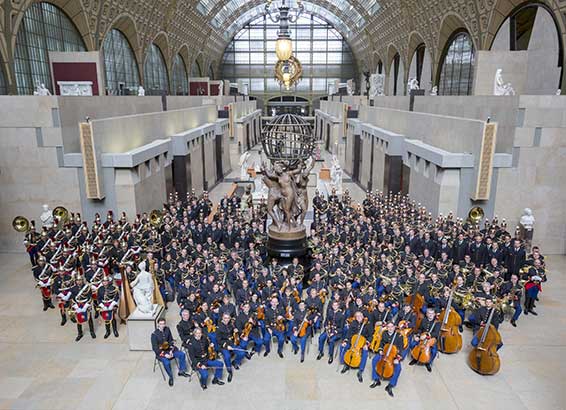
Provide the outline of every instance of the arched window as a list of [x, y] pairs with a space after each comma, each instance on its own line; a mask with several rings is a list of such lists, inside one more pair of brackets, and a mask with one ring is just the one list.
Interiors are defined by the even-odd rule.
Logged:
[[420, 44], [415, 51], [413, 58], [415, 58], [416, 64], [416, 77], [420, 85], [422, 83], [421, 81], [423, 69], [423, 66], [425, 54], [426, 49], [425, 44]]
[[377, 74], [383, 74], [383, 62], [381, 60], [378, 62], [377, 69]]
[[177, 95], [188, 95], [188, 83], [187, 72], [185, 64], [183, 59], [180, 54], [177, 54], [174, 60], [172, 72], [172, 94]]
[[403, 92], [402, 87], [399, 83], [402, 75], [401, 71], [402, 71], [400, 66], [401, 62], [399, 53], [396, 53], [391, 64], [389, 75], [389, 95], [402, 95]]
[[192, 65], [191, 68], [191, 77], [195, 78], [196, 77], [200, 77], [201, 75], [201, 71], [199, 62], [196, 60], [195, 60]]
[[168, 92], [168, 79], [167, 70], [164, 58], [160, 49], [154, 43], [150, 44], [144, 65], [144, 81], [145, 89], [149, 91], [150, 94], [159, 95]]
[[439, 95], [470, 95], [472, 91], [474, 64], [474, 49], [472, 41], [468, 33], [463, 31], [460, 31], [453, 34], [444, 52], [441, 61], [441, 67], [438, 88]]
[[53, 89], [49, 64], [49, 51], [79, 52], [87, 50], [78, 30], [62, 10], [51, 4], [43, 2], [33, 4], [25, 11], [16, 39], [15, 60], [14, 58], [17, 89], [19, 94], [32, 94], [38, 85], [43, 83], [53, 94]]
[[120, 31], [116, 29], [112, 29], [107, 34], [104, 41], [102, 51], [103, 49], [107, 90], [109, 95], [122, 95], [126, 94], [125, 89], [129, 89], [130, 94], [136, 94], [136, 90], [140, 83], [138, 69], [134, 53], [125, 35]]

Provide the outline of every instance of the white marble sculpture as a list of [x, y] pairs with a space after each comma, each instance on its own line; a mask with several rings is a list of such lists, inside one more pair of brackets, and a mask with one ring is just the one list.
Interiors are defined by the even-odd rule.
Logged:
[[499, 96], [508, 96], [515, 95], [515, 92], [511, 84], [512, 83], [506, 83], [503, 81], [502, 70], [500, 67], [496, 72], [494, 82], [494, 95]]
[[432, 96], [437, 96], [438, 94], [438, 88], [439, 87], [436, 86], [432, 87], [430, 94]]
[[561, 96], [561, 89], [559, 89], [557, 90], [555, 95], [559, 96], [560, 94]]
[[333, 188], [335, 188], [338, 193], [342, 193], [342, 175], [343, 173], [337, 156], [333, 155], [332, 161], [331, 174], [331, 180]]
[[34, 95], [41, 96], [47, 96], [51, 95], [51, 92], [46, 87], [44, 83], [42, 83], [37, 86], [36, 91], [34, 91]]
[[420, 89], [419, 82], [416, 78], [410, 78], [408, 82], [407, 88], [409, 92], [413, 90], [418, 90]]
[[138, 96], [145, 96], [145, 90], [141, 84], [138, 88]]
[[245, 151], [240, 157], [239, 164], [241, 169], [240, 180], [244, 180], [244, 181], [249, 179], [249, 175], [248, 172], [250, 155], [249, 151]]
[[131, 282], [131, 286], [133, 289], [133, 296], [137, 306], [137, 311], [148, 316], [153, 316], [154, 313], [158, 305], [153, 303], [154, 281], [151, 273], [146, 270], [146, 261], [139, 263], [138, 267], [140, 271], [135, 280]]
[[523, 214], [520, 219], [520, 223], [526, 231], [532, 231], [535, 221], [532, 211], [530, 208], [526, 208], [523, 210]]
[[370, 90], [369, 94], [370, 98], [373, 98], [377, 96], [382, 96], [384, 95], [384, 91], [385, 75], [383, 74], [372, 74], [370, 78]]
[[52, 227], [54, 222], [53, 217], [52, 210], [50, 210], [48, 204], [43, 204], [45, 205], [42, 205], [43, 212], [41, 213], [40, 218], [43, 227], [48, 228], [48, 229]]

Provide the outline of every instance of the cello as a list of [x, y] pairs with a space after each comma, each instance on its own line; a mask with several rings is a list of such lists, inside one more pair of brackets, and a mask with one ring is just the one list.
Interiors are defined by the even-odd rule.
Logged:
[[358, 368], [361, 363], [362, 354], [362, 350], [366, 343], [366, 338], [362, 334], [364, 328], [368, 320], [365, 316], [359, 331], [356, 335], [352, 336], [350, 348], [345, 352], [344, 357], [344, 364], [352, 368]]
[[416, 323], [415, 328], [418, 329], [422, 320], [424, 316], [422, 309], [424, 305], [425, 301], [424, 296], [417, 292], [418, 284], [418, 280], [416, 280], [414, 285], [412, 294], [407, 296], [404, 301], [405, 304], [411, 305], [416, 315]]
[[391, 341], [391, 342], [385, 345], [384, 348], [385, 353], [377, 364], [376, 367], [376, 371], [382, 379], [388, 379], [392, 377], [394, 372], [394, 360], [399, 354], [397, 346], [394, 343], [398, 333], [395, 332]]
[[445, 309], [444, 308], [439, 317], [439, 321], [441, 324], [439, 340], [439, 350], [443, 353], [456, 353], [460, 351], [462, 347], [462, 337], [459, 331], [459, 328], [462, 323], [460, 315], [452, 308], [452, 303], [454, 291], [455, 288], [453, 287]]
[[496, 307], [494, 306], [491, 311], [486, 325], [479, 330], [477, 335], [478, 341], [478, 345], [471, 350], [468, 356], [468, 364], [474, 371], [482, 375], [492, 375], [497, 373], [500, 368], [500, 359], [497, 352], [497, 346], [501, 344], [502, 341], [501, 336], [496, 328], [491, 323]]
[[[423, 339], [421, 335], [421, 339], [419, 342], [411, 351], [411, 355], [413, 359], [417, 360], [418, 363], [422, 364], [426, 364], [430, 363], [432, 357], [432, 353], [431, 351], [432, 347], [436, 344], [436, 339], [432, 337], [428, 338], [424, 337]], [[433, 330], [437, 323], [435, 322], [431, 328], [429, 334], [432, 334], [432, 330]]]

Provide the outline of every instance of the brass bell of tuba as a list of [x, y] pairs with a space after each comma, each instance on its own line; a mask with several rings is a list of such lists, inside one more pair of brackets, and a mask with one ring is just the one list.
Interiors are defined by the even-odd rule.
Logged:
[[480, 221], [484, 218], [485, 214], [482, 208], [478, 206], [477, 206], [475, 207], [474, 207], [469, 211], [467, 219], [469, 223], [473, 224], [474, 225], [478, 225]]
[[61, 226], [67, 223], [69, 219], [69, 213], [67, 209], [62, 206], [58, 206], [53, 209], [52, 214], [53, 218], [57, 220]]
[[162, 212], [156, 209], [152, 211], [151, 212], [149, 218], [150, 224], [155, 227], [159, 226], [161, 224], [163, 217]]
[[12, 220], [12, 225], [13, 229], [20, 233], [29, 231], [31, 226], [29, 220], [26, 218], [22, 216], [17, 216]]

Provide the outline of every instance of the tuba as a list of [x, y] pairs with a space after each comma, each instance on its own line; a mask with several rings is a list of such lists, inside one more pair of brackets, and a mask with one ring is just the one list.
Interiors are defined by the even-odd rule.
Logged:
[[58, 206], [52, 210], [52, 217], [58, 221], [60, 226], [62, 226], [66, 224], [69, 220], [69, 213], [67, 209], [62, 206]]
[[20, 233], [27, 232], [29, 231], [31, 226], [29, 220], [26, 218], [22, 216], [17, 216], [12, 220], [12, 225], [13, 229]]
[[161, 211], [156, 209], [152, 211], [151, 212], [149, 218], [150, 224], [155, 227], [159, 226], [161, 224], [163, 217], [163, 215]]
[[478, 206], [476, 206], [471, 209], [468, 214], [467, 220], [470, 224], [475, 225], [479, 225], [479, 222], [484, 218], [485, 214], [482, 208]]

